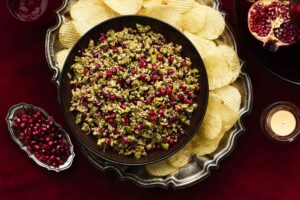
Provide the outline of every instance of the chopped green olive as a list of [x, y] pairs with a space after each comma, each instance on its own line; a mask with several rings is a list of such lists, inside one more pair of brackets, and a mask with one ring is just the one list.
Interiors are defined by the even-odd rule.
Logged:
[[137, 24], [135, 28], [125, 28], [121, 31], [117, 32], [113, 30], [101, 34], [98, 41], [91, 41], [86, 49], [81, 50], [80, 55], [75, 58], [75, 63], [71, 67], [71, 71], [68, 75], [72, 91], [72, 95], [70, 111], [76, 115], [76, 122], [84, 133], [94, 135], [98, 140], [97, 145], [104, 151], [110, 148], [122, 155], [138, 158], [145, 156], [151, 151], [160, 149], [167, 150], [186, 133], [185, 129], [190, 123], [190, 119], [197, 106], [195, 91], [199, 91], [198, 81], [199, 75], [197, 68], [193, 66], [190, 59], [182, 56], [182, 47], [171, 42], [167, 42], [163, 35], [153, 32], [150, 27]]

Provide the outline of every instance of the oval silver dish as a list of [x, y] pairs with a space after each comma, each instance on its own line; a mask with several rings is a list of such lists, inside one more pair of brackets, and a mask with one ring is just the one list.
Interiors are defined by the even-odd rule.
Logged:
[[13, 128], [13, 119], [16, 115], [18, 111], [25, 109], [31, 108], [36, 109], [40, 111], [46, 116], [50, 118], [51, 118], [47, 113], [46, 111], [38, 107], [28, 104], [24, 103], [20, 103], [15, 105], [10, 108], [6, 118], [7, 125], [12, 138], [19, 146], [22, 150], [26, 152], [29, 157], [34, 160], [36, 164], [49, 170], [52, 170], [58, 172], [68, 169], [72, 164], [73, 160], [75, 156], [73, 145], [68, 134], [67, 133], [58, 123], [54, 121], [55, 127], [56, 125], [59, 129], [59, 130], [63, 132], [67, 141], [70, 146], [70, 151], [71, 153], [69, 157], [64, 164], [57, 167], [50, 166], [40, 161], [32, 154], [27, 150], [26, 146], [21, 143], [18, 139], [15, 131]]
[[[140, 166], [136, 167], [119, 165], [111, 163], [96, 156], [82, 145], [81, 144], [81, 149], [86, 158], [97, 168], [102, 171], [112, 170], [118, 173], [121, 180], [128, 180], [142, 187], [158, 187], [167, 188], [172, 187], [176, 189], [187, 187], [201, 181], [210, 175], [212, 168], [218, 168], [221, 160], [230, 154], [234, 147], [238, 136], [245, 131], [243, 123], [244, 118], [251, 112], [253, 99], [253, 94], [251, 82], [249, 75], [245, 71], [245, 63], [241, 60], [242, 69], [239, 77], [234, 84], [242, 94], [242, 106], [240, 110], [240, 118], [236, 125], [226, 133], [215, 152], [204, 156], [193, 156], [187, 165], [171, 175], [164, 177], [155, 177], [148, 174], [144, 166]], [[58, 21], [56, 25], [48, 30], [45, 44], [46, 56], [50, 69], [53, 73], [52, 82], [57, 86], [59, 85], [60, 71], [55, 56], [58, 51], [62, 49], [58, 39], [58, 31], [60, 27], [69, 17], [67, 13], [70, 7], [77, 0], [65, 0], [62, 6], [56, 13]], [[237, 45], [230, 28], [227, 23], [226, 28], [223, 34], [216, 42], [226, 44], [233, 47], [237, 52]], [[216, 9], [220, 10], [220, 0], [198, 0], [198, 2], [204, 3]], [[222, 11], [221, 11], [224, 16], [227, 15]]]

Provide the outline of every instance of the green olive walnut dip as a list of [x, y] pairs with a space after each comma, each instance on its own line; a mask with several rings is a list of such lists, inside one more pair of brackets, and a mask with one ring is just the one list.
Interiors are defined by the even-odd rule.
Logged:
[[105, 150], [110, 148], [122, 155], [131, 156], [139, 158], [152, 151], [160, 149], [166, 150], [180, 139], [181, 135], [186, 134], [186, 128], [190, 123], [191, 115], [197, 106], [194, 102], [196, 98], [194, 94], [199, 91], [198, 79], [199, 75], [197, 68], [191, 68], [191, 59], [181, 57], [182, 46], [171, 43], [168, 43], [162, 34], [153, 32], [150, 27], [137, 24], [136, 29], [126, 28], [119, 32], [112, 30], [100, 35], [99, 41], [95, 42], [91, 40], [87, 49], [81, 50], [71, 68], [71, 73], [68, 73], [72, 90], [72, 97], [70, 110], [76, 114], [76, 123], [80, 125], [82, 131], [87, 134], [93, 134], [97, 139], [99, 147]]

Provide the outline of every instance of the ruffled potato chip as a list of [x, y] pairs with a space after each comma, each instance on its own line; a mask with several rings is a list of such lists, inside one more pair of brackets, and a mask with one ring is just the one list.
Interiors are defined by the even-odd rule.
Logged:
[[215, 90], [211, 92], [214, 94], [222, 100], [225, 104], [226, 105], [235, 111], [239, 112], [241, 105], [241, 95], [238, 89], [230, 85], [223, 87]]
[[185, 147], [178, 152], [173, 155], [167, 159], [170, 164], [174, 167], [176, 168], [180, 168], [184, 166], [189, 162], [190, 158], [191, 145], [189, 144], [188, 143]]
[[146, 164], [146, 169], [148, 172], [150, 174], [154, 176], [165, 176], [169, 175], [173, 173], [177, 170], [177, 168], [172, 166], [167, 160], [164, 160], [153, 164], [147, 165]]
[[144, 0], [143, 3], [143, 7], [145, 8], [149, 8], [155, 6], [161, 6], [162, 4], [162, 0]]
[[239, 58], [236, 51], [233, 48], [226, 45], [220, 45], [217, 47], [219, 51], [226, 59], [233, 74], [233, 77], [232, 82], [234, 82], [237, 78], [239, 75], [241, 70], [241, 66]]
[[66, 59], [70, 51], [69, 49], [65, 49], [60, 51], [55, 55], [58, 66], [58, 67], [61, 71], [63, 67]]
[[240, 113], [239, 112], [232, 109], [228, 106], [216, 95], [212, 93], [210, 93], [209, 98], [210, 103], [213, 105], [213, 111], [217, 113], [221, 116], [222, 120], [222, 129], [223, 131], [227, 131], [231, 129], [236, 123], [240, 117]]
[[79, 1], [72, 5], [70, 9], [70, 14], [73, 20], [73, 22], [77, 31], [81, 36], [96, 25], [106, 20], [115, 16], [117, 16], [117, 14], [109, 8], [100, 0], [86, 0], [82, 1]]
[[194, 45], [198, 51], [202, 58], [206, 57], [210, 49], [216, 47], [216, 45], [213, 41], [205, 39], [202, 38], [194, 34], [188, 32], [184, 32], [185, 36], [189, 37], [188, 38]]
[[224, 31], [225, 27], [225, 22], [224, 18], [220, 12], [208, 6], [198, 5], [201, 6], [202, 11], [206, 17], [205, 23], [201, 25], [200, 29], [197, 30], [197, 35], [203, 38], [211, 40], [217, 39]]
[[156, 18], [165, 22], [181, 30], [181, 16], [180, 11], [178, 8], [171, 6], [165, 5], [161, 5], [163, 6], [155, 6], [147, 8], [142, 9], [140, 13], [138, 14], [143, 15], [144, 15]]
[[68, 21], [68, 22], [63, 23], [59, 30], [59, 40], [63, 47], [64, 46], [66, 48], [72, 48], [75, 43], [79, 40], [80, 36], [77, 32], [74, 25], [72, 21]]
[[124, 15], [135, 14], [139, 12], [142, 7], [143, 3], [143, 0], [103, 0], [106, 5], [116, 12], [122, 15]]
[[192, 33], [196, 33], [200, 31], [206, 24], [206, 22], [208, 17], [208, 13], [206, 11], [206, 6], [201, 5], [197, 3], [195, 3], [194, 5], [193, 3], [193, 8], [186, 13], [182, 15], [182, 17], [181, 21], [183, 30]]
[[209, 85], [209, 89], [212, 90], [217, 89], [215, 88], [220, 88], [227, 85], [231, 83], [232, 79], [233, 76], [226, 59], [221, 55], [212, 50], [208, 53], [208, 55], [202, 58], [207, 72]]
[[[210, 111], [212, 115], [218, 115], [221, 117], [222, 121], [222, 127], [218, 134], [214, 135], [214, 137], [207, 137], [207, 135], [205, 131], [201, 127], [197, 133], [193, 138], [191, 142], [192, 144], [192, 152], [196, 154], [197, 155], [202, 155], [209, 154], [213, 152], [217, 149], [219, 144], [225, 133], [227, 131], [236, 123], [239, 118], [239, 113], [230, 108], [222, 102], [222, 100], [217, 96], [211, 92], [210, 91], [209, 97], [208, 108], [208, 113], [205, 115], [208, 115]], [[209, 126], [211, 126], [210, 129], [213, 130], [216, 123], [211, 122]], [[212, 121], [214, 120], [209, 120]]]
[[191, 140], [192, 148], [192, 153], [196, 154], [197, 155], [204, 155], [209, 154], [215, 151], [217, 148], [221, 140], [225, 133], [224, 131], [221, 131], [219, 135], [215, 138], [211, 140], [197, 135], [193, 137], [192, 142]]
[[163, 4], [164, 4], [168, 5], [173, 6], [179, 9], [181, 13], [185, 13], [191, 9], [192, 9], [192, 7], [195, 2], [195, 0], [162, 0]]
[[214, 109], [210, 107], [213, 105], [209, 105], [207, 109], [206, 113], [200, 128], [198, 132], [197, 131], [197, 135], [201, 135], [203, 138], [212, 140], [213, 139], [217, 138], [220, 133], [222, 130], [222, 119], [220, 115], [216, 112], [212, 110]]

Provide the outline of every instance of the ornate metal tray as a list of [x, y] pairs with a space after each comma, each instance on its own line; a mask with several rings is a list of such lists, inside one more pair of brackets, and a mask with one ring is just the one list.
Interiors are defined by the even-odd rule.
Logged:
[[[228, 131], [222, 139], [216, 151], [205, 156], [193, 156], [190, 162], [185, 166], [174, 173], [166, 177], [154, 177], [148, 174], [143, 166], [134, 167], [130, 166], [117, 165], [104, 160], [98, 157], [81, 145], [81, 149], [86, 158], [97, 168], [102, 171], [112, 170], [118, 173], [121, 180], [129, 180], [142, 187], [158, 187], [167, 188], [172, 187], [176, 189], [188, 187], [204, 179], [209, 176], [212, 168], [216, 168], [220, 165], [220, 161], [230, 153], [233, 149], [238, 135], [245, 131], [243, 124], [243, 121], [246, 115], [250, 113], [252, 106], [252, 95], [253, 93], [250, 79], [248, 75], [245, 71], [245, 63], [241, 60], [242, 69], [239, 77], [234, 84], [240, 91], [242, 95], [242, 105], [240, 111], [240, 115], [241, 117], [234, 127]], [[65, 0], [61, 8], [57, 12], [57, 24], [48, 30], [46, 37], [46, 45], [45, 43], [46, 56], [50, 69], [53, 73], [52, 82], [57, 86], [59, 85], [60, 71], [55, 55], [62, 48], [59, 43], [58, 38], [58, 31], [61, 25], [69, 18], [68, 11], [70, 7], [77, 0]], [[223, 35], [216, 42], [224, 43], [235, 48], [237, 52], [236, 42], [229, 26], [227, 25]], [[220, 0], [197, 0], [199, 3], [208, 5], [216, 9], [220, 10], [221, 8]], [[227, 15], [222, 11], [223, 15]]]

